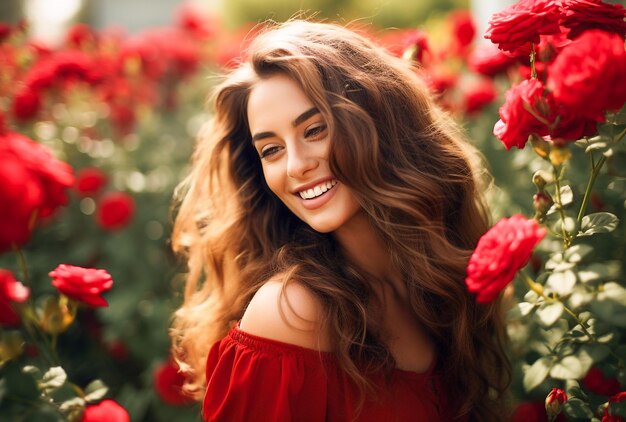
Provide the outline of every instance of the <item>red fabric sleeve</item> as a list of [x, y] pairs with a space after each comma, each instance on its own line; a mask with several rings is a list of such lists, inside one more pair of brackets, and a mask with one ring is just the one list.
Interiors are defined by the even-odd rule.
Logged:
[[206, 421], [327, 421], [327, 369], [333, 370], [332, 365], [328, 366], [330, 355], [301, 347], [254, 336], [233, 328], [225, 338], [213, 346], [208, 356], [206, 372], [207, 376], [207, 388], [203, 404], [203, 415]]

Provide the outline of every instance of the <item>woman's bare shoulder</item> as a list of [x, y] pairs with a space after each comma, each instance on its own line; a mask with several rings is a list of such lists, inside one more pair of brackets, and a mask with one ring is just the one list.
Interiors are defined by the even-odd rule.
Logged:
[[331, 350], [327, 329], [322, 326], [323, 305], [320, 299], [304, 285], [295, 280], [290, 280], [286, 283], [279, 277], [275, 277], [268, 281], [257, 291], [248, 305], [240, 323], [240, 330], [258, 336], [311, 349], [326, 351]]

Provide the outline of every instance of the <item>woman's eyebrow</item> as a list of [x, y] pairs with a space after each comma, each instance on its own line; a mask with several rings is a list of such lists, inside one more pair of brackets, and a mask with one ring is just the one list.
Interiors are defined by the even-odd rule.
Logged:
[[[295, 127], [297, 126], [311, 117], [319, 113], [319, 111], [316, 107], [312, 107], [301, 114], [291, 123]], [[257, 142], [264, 139], [275, 136], [275, 132], [259, 132], [252, 136], [252, 141]]]
[[308, 119], [314, 115], [319, 113], [319, 111], [316, 107], [312, 107], [297, 117], [292, 123], [293, 127], [297, 126]]

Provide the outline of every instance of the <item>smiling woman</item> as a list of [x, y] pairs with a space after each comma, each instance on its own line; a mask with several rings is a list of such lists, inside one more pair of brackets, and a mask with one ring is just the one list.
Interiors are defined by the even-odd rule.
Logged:
[[206, 420], [341, 421], [419, 420], [430, 421], [472, 420], [505, 420], [502, 396], [509, 380], [509, 365], [503, 350], [503, 325], [498, 301], [478, 306], [464, 288], [467, 260], [488, 225], [475, 153], [449, 119], [433, 104], [429, 91], [408, 65], [354, 32], [335, 25], [294, 21], [269, 27], [249, 46], [248, 60], [230, 74], [214, 93], [215, 115], [196, 146], [191, 173], [179, 190], [180, 204], [173, 234], [173, 248], [187, 258], [189, 270], [183, 306], [175, 313], [172, 331], [175, 353], [189, 377], [187, 388], [197, 399], [204, 398], [203, 415]]

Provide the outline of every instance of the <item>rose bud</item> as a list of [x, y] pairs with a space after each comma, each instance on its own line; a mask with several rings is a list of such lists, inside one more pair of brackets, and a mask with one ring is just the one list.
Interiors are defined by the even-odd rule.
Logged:
[[553, 388], [547, 396], [545, 402], [545, 406], [549, 421], [554, 421], [556, 417], [561, 412], [563, 405], [567, 400], [567, 396], [565, 392], [561, 389], [557, 388]]
[[543, 191], [536, 193], [533, 197], [533, 206], [536, 212], [540, 216], [544, 216], [548, 210], [549, 210], [553, 203], [553, 201], [551, 197]]

